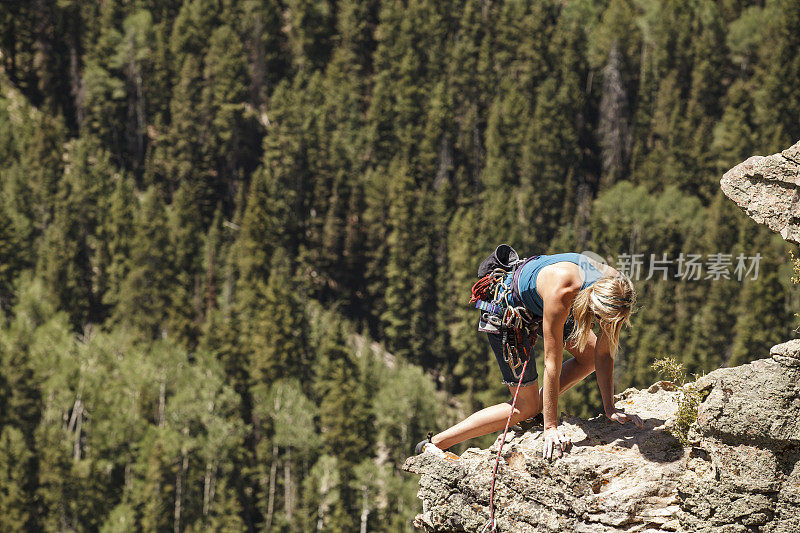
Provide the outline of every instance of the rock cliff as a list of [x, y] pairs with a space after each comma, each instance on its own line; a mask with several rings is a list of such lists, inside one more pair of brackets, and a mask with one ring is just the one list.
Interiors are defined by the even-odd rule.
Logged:
[[788, 241], [800, 244], [800, 142], [778, 154], [767, 156], [753, 156], [728, 171], [720, 181], [722, 191], [756, 221], [765, 224], [771, 229], [779, 233]]
[[[676, 531], [737, 532], [741, 531], [800, 532], [800, 340], [774, 346], [771, 358], [758, 360], [744, 366], [714, 370], [693, 384], [703, 397], [696, 422], [689, 433], [693, 444], [686, 448], [667, 430], [675, 421], [679, 391], [670, 382], [660, 382], [645, 390], [628, 389], [616, 397], [618, 407], [637, 413], [645, 422], [644, 430], [610, 421], [601, 416], [588, 420], [563, 415], [560, 425], [574, 443], [567, 454], [551, 463], [541, 460], [542, 427], [509, 433], [504, 444], [496, 486], [495, 504], [498, 530], [514, 532], [555, 531], [595, 532]], [[488, 502], [492, 471], [500, 436], [490, 450], [470, 449], [455, 463], [427, 453], [407, 459], [403, 469], [421, 475], [419, 494], [424, 507], [414, 522], [417, 527], [432, 532], [481, 532], [489, 520]]]
[[[696, 420], [689, 429], [689, 446], [685, 446], [668, 431], [676, 422], [681, 391], [669, 382], [660, 382], [645, 390], [630, 389], [615, 397], [616, 405], [642, 417], [646, 426], [640, 430], [632, 424], [620, 425], [601, 416], [588, 420], [562, 415], [559, 426], [574, 442], [567, 455], [551, 463], [541, 459], [542, 427], [509, 433], [503, 446], [495, 493], [497, 530], [509, 532], [559, 531], [590, 532], [800, 532], [800, 339], [773, 346], [769, 357], [742, 366], [715, 370], [689, 385], [701, 397]], [[454, 462], [426, 453], [407, 459], [403, 469], [420, 475], [421, 512], [414, 520], [415, 526], [430, 532], [489, 532], [489, 495], [494, 462], [501, 436], [489, 450], [470, 449]], [[768, 226], [789, 241], [800, 244], [800, 142], [777, 155], [752, 157], [727, 172], [721, 180], [721, 190], [755, 220]]]

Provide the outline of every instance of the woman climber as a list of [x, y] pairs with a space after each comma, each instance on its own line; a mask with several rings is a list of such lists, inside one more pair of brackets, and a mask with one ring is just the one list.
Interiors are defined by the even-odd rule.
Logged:
[[[622, 325], [628, 325], [636, 297], [635, 290], [629, 278], [610, 267], [579, 253], [561, 253], [533, 257], [517, 265], [512, 273], [495, 269], [494, 300], [499, 306], [488, 304], [493, 310], [506, 308], [505, 316], [483, 313], [480, 331], [486, 331], [504, 379], [517, 403], [512, 407], [512, 401], [484, 408], [453, 426], [420, 442], [414, 451], [418, 454], [427, 449], [439, 453], [464, 440], [503, 430], [507, 424], [516, 424], [542, 413], [544, 422], [543, 458], [560, 457], [569, 443], [557, 426], [558, 396], [595, 371], [606, 417], [621, 424], [631, 421], [640, 428], [644, 425], [639, 417], [615, 408], [613, 397], [613, 369]], [[537, 328], [544, 339], [544, 369], [543, 388], [539, 390], [538, 375], [531, 347], [537, 335], [530, 330], [531, 336], [519, 335], [519, 355], [513, 345], [506, 344], [509, 334], [491, 324], [503, 325], [508, 317], [508, 308], [520, 315], [518, 321]], [[528, 359], [529, 363], [520, 376], [520, 359]], [[574, 357], [562, 363], [564, 347]], [[599, 338], [592, 329], [596, 323], [599, 327]], [[491, 273], [482, 279], [492, 281]]]

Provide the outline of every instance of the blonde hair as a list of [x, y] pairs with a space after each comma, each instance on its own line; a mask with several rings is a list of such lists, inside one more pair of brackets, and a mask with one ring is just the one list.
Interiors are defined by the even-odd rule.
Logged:
[[571, 309], [575, 325], [573, 330], [564, 343], [570, 345], [577, 344], [580, 351], [584, 350], [589, 341], [593, 322], [599, 317], [601, 333], [608, 339], [611, 357], [615, 356], [619, 346], [619, 337], [623, 325], [630, 326], [630, 317], [636, 298], [635, 290], [630, 279], [624, 275], [614, 275], [601, 278], [588, 287], [579, 291], [573, 301]]

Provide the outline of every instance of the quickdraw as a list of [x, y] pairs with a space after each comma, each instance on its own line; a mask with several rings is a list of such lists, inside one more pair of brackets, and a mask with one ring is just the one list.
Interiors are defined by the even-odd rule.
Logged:
[[518, 371], [527, 359], [525, 347], [526, 336], [531, 348], [539, 338], [536, 332], [541, 319], [534, 316], [525, 306], [516, 304], [512, 287], [514, 270], [525, 261], [519, 261], [509, 270], [497, 268], [478, 280], [472, 287], [472, 295], [469, 303], [474, 303], [476, 308], [482, 311], [479, 331], [502, 335], [503, 358], [517, 378], [525, 371]]

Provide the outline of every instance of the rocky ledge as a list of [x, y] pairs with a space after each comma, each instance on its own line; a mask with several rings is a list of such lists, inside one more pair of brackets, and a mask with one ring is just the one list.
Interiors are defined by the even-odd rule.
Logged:
[[757, 222], [765, 224], [788, 241], [800, 244], [800, 141], [798, 143], [780, 153], [768, 156], [753, 156], [726, 172], [720, 182], [723, 192]]
[[[690, 446], [684, 447], [668, 430], [675, 422], [680, 391], [670, 382], [659, 382], [645, 390], [629, 389], [615, 397], [617, 407], [639, 414], [645, 422], [644, 429], [612, 422], [601, 416], [588, 420], [562, 415], [560, 425], [573, 442], [568, 454], [550, 463], [541, 458], [542, 428], [508, 433], [503, 448], [494, 496], [498, 532], [571, 531], [579, 532], [614, 531], [800, 532], [800, 340], [774, 346], [771, 357], [738, 367], [717, 369], [689, 385], [702, 395], [697, 420], [689, 429]], [[423, 512], [415, 517], [415, 526], [430, 532], [482, 532], [489, 520], [488, 504], [492, 472], [500, 437], [489, 450], [469, 449], [454, 463], [427, 453], [407, 459], [403, 469], [421, 475], [419, 494]]]

